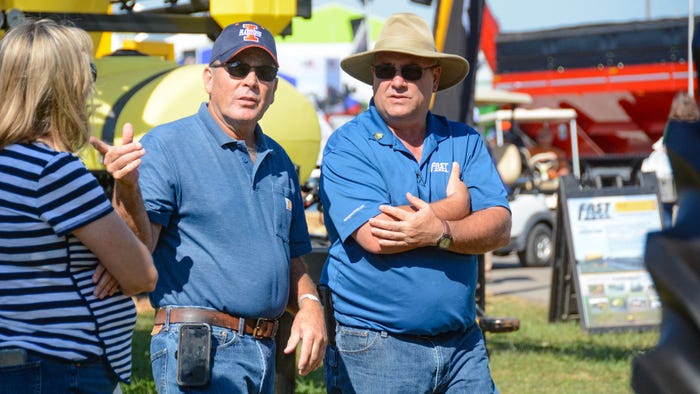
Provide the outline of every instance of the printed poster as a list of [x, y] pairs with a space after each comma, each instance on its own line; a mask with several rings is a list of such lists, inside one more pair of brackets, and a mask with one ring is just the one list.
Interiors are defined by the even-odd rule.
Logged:
[[652, 280], [644, 264], [644, 253], [647, 233], [659, 231], [662, 227], [656, 193], [646, 195], [605, 196], [578, 198], [571, 198], [567, 200], [580, 300], [580, 315], [586, 329], [651, 326], [658, 325], [661, 320], [661, 304]]

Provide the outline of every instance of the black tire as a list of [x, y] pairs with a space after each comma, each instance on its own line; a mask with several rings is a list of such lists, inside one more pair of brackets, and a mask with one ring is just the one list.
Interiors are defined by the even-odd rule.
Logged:
[[534, 267], [551, 266], [554, 260], [554, 244], [552, 234], [552, 230], [550, 226], [544, 223], [537, 223], [528, 234], [524, 251], [517, 252], [519, 259], [522, 265], [528, 267]]

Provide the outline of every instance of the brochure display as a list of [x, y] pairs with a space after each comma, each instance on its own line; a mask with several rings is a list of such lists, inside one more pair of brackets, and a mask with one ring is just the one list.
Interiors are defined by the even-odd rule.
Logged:
[[661, 304], [652, 280], [645, 267], [644, 254], [647, 233], [661, 230], [661, 215], [658, 191], [654, 177], [644, 175], [641, 186], [635, 186], [595, 189], [582, 189], [574, 177], [565, 177], [560, 184], [557, 223], [562, 229], [556, 231], [555, 261], [550, 309], [550, 321], [578, 318], [584, 329], [591, 331], [611, 329], [657, 327], [661, 320]]

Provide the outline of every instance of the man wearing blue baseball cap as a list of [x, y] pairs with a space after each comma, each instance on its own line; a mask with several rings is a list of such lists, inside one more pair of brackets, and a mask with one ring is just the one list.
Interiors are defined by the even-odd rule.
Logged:
[[274, 99], [277, 82], [278, 63], [274, 38], [266, 28], [254, 22], [239, 22], [226, 27], [214, 43], [211, 62], [204, 70], [203, 79], [209, 102], [202, 104], [196, 114], [152, 129], [137, 143], [132, 142], [134, 129], [125, 125], [123, 145], [114, 148], [94, 139], [92, 144], [103, 154], [105, 166], [115, 179], [114, 206], [152, 252], [160, 278], [149, 299], [156, 310], [151, 347], [153, 375], [159, 392], [180, 392], [193, 388], [226, 393], [272, 392], [274, 383], [275, 335], [278, 317], [287, 309], [297, 313], [284, 352], [293, 353], [300, 342], [299, 373], [303, 375], [319, 366], [327, 343], [322, 309], [313, 283], [300, 257], [311, 250], [298, 179], [293, 163], [280, 145], [264, 134], [258, 122]]

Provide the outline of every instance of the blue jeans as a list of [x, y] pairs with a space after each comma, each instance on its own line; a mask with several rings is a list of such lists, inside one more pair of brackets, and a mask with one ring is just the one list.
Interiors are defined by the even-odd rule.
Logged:
[[385, 394], [390, 393], [498, 393], [490, 374], [488, 359], [482, 334], [480, 329], [476, 324], [465, 331], [452, 332], [433, 336], [407, 335], [398, 335], [338, 325], [336, 329], [336, 347], [328, 346], [324, 361], [324, 368], [328, 393], [358, 394], [377, 393]]
[[14, 366], [0, 367], [0, 394], [28, 394], [33, 393], [38, 394], [61, 393], [112, 393], [117, 385], [118, 379], [102, 356], [94, 359], [80, 362], [75, 362], [47, 357], [35, 352], [28, 351], [27, 363]]
[[153, 377], [158, 393], [186, 393], [197, 392], [233, 394], [238, 393], [244, 394], [253, 393], [273, 393], [275, 364], [275, 341], [270, 339], [263, 339], [259, 340], [247, 335], [240, 336], [236, 331], [212, 325], [211, 364], [211, 381], [208, 386], [198, 387], [181, 387], [176, 384], [178, 338], [180, 324], [165, 324], [160, 332], [152, 337], [150, 347]]

